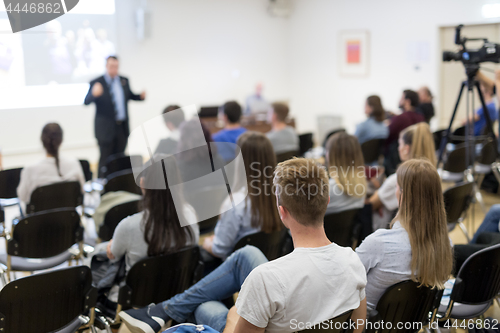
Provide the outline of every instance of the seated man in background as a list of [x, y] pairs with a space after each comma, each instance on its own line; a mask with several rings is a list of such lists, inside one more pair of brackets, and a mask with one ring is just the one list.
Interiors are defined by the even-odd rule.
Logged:
[[[314, 161], [305, 159], [292, 159], [279, 164], [275, 170], [273, 182], [276, 188], [277, 203], [279, 214], [284, 225], [290, 229], [295, 249], [292, 253], [270, 262], [265, 257], [256, 247], [248, 246], [233, 253], [222, 265], [186, 291], [162, 303], [141, 309], [123, 311], [119, 314], [123, 321], [133, 333], [139, 332], [156, 333], [170, 319], [184, 323], [193, 314], [197, 324], [205, 324], [220, 332], [296, 332], [299, 326], [308, 323], [317, 324], [354, 309], [351, 319], [356, 323], [358, 319], [366, 319], [366, 301], [365, 296], [366, 276], [363, 264], [352, 249], [331, 243], [325, 234], [323, 219], [329, 200], [329, 183], [326, 170]], [[235, 306], [229, 311], [220, 301], [240, 291]], [[358, 326], [355, 332], [362, 332], [364, 324]]]
[[417, 113], [419, 113], [423, 115], [425, 119], [425, 121], [429, 124], [431, 119], [435, 114], [433, 103], [433, 96], [428, 87], [424, 86], [425, 87], [421, 87], [418, 91], [419, 100], [420, 104], [417, 108]]
[[289, 112], [288, 106], [282, 103], [273, 103], [272, 106], [271, 120], [272, 130], [266, 134], [272, 145], [276, 154], [292, 151], [299, 152], [299, 140], [298, 136], [293, 127], [287, 125], [286, 122]]
[[[170, 132], [168, 137], [160, 141], [154, 153], [155, 154], [164, 154], [169, 155], [177, 153], [177, 144], [180, 138], [180, 134], [178, 129], [181, 123], [185, 121], [185, 117], [182, 108], [180, 112], [172, 113], [167, 117], [164, 117], [166, 127], [167, 127]], [[181, 108], [178, 105], [168, 105], [161, 114], [164, 114]]]
[[[489, 116], [491, 120], [492, 124], [498, 119], [498, 113], [493, 99], [494, 91], [494, 86], [490, 84], [485, 84], [484, 81], [480, 80], [480, 88], [484, 98]], [[483, 134], [483, 132], [486, 128], [487, 124], [486, 119], [485, 112], [482, 106], [476, 110], [474, 115], [470, 119], [470, 124], [474, 124], [473, 131], [474, 136], [478, 136]], [[462, 123], [463, 126], [465, 126], [467, 121], [465, 119]]]
[[[241, 106], [235, 101], [228, 101], [223, 106], [223, 117], [225, 125], [224, 129], [214, 134], [212, 138], [214, 142], [226, 142], [236, 144], [237, 140], [240, 135], [246, 131], [246, 128], [241, 127], [240, 122], [242, 111]], [[235, 156], [235, 149], [229, 145], [222, 144], [218, 144], [217, 146], [220, 156], [226, 161], [231, 161]]]
[[404, 90], [400, 101], [399, 106], [402, 111], [402, 114], [392, 117], [389, 126], [389, 135], [386, 141], [386, 148], [384, 164], [386, 175], [388, 176], [394, 173], [401, 162], [398, 152], [398, 140], [401, 132], [408, 127], [417, 123], [426, 121], [423, 115], [417, 112], [417, 107], [419, 104], [419, 96], [414, 90]]

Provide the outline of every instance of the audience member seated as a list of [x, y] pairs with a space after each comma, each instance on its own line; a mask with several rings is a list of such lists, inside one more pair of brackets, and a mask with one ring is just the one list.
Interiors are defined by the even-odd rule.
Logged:
[[[117, 225], [112, 239], [108, 242], [99, 244], [94, 251], [97, 253], [105, 249], [110, 260], [117, 261], [124, 258], [127, 273], [136, 262], [147, 257], [162, 255], [175, 252], [185, 247], [198, 244], [199, 236], [199, 229], [196, 223], [196, 216], [192, 207], [186, 204], [182, 211], [176, 211], [173, 195], [167, 182], [166, 189], [149, 189], [156, 181], [156, 175], [163, 175], [162, 161], [158, 161], [147, 168], [140, 180], [140, 184], [143, 194], [142, 211], [126, 218]], [[169, 163], [169, 177], [180, 178], [174, 163]], [[116, 302], [118, 288], [116, 287], [110, 293], [109, 300]], [[194, 223], [181, 228], [181, 220]], [[155, 160], [167, 156], [155, 155]]]
[[386, 174], [388, 176], [394, 173], [401, 161], [398, 155], [397, 148], [398, 144], [397, 141], [401, 132], [408, 127], [414, 124], [425, 121], [424, 116], [416, 112], [419, 104], [419, 98], [417, 92], [410, 90], [405, 90], [402, 95], [399, 106], [402, 110], [402, 114], [392, 117], [389, 126], [389, 135], [386, 142], [386, 150], [384, 163]]
[[[214, 170], [219, 169], [226, 164], [218, 152], [218, 147], [214, 144], [210, 133], [202, 122], [196, 118], [182, 123], [179, 128], [180, 138], [177, 148], [176, 159], [180, 172], [181, 178], [184, 183], [207, 175], [213, 172]], [[208, 145], [199, 146], [200, 142], [206, 142]], [[221, 184], [215, 183], [205, 185], [216, 186]]]
[[272, 145], [276, 154], [293, 151], [299, 152], [299, 140], [298, 136], [293, 127], [289, 126], [285, 122], [288, 116], [289, 112], [288, 106], [282, 103], [273, 103], [272, 108], [271, 123], [272, 127], [271, 131], [266, 134]]
[[429, 124], [432, 117], [434, 117], [435, 113], [433, 103], [433, 96], [429, 88], [424, 86], [425, 87], [421, 87], [418, 91], [419, 103], [420, 103], [417, 108], [417, 113], [418, 113], [424, 116], [426, 122]]
[[[226, 142], [235, 144], [237, 141], [239, 136], [247, 130], [241, 126], [240, 121], [242, 113], [241, 107], [236, 101], [231, 101], [227, 102], [223, 105], [223, 115], [225, 126], [222, 130], [214, 134], [213, 137], [214, 142]], [[222, 158], [227, 161], [231, 161], [235, 156], [235, 150], [229, 145], [225, 145], [221, 144], [217, 145], [219, 149], [219, 152]]]
[[375, 95], [373, 95], [368, 97], [365, 103], [365, 113], [368, 119], [361, 123], [357, 125], [356, 130], [354, 135], [356, 136], [360, 144], [375, 139], [387, 139], [389, 132], [388, 127], [384, 124], [385, 116], [385, 111], [382, 105], [380, 97]]
[[[485, 101], [489, 116], [491, 120], [492, 124], [498, 119], [498, 113], [493, 99], [494, 91], [493, 87], [480, 81], [481, 82], [480, 87], [482, 93]], [[476, 110], [474, 115], [469, 119], [470, 124], [474, 124], [473, 131], [475, 136], [482, 135], [487, 126], [486, 116], [482, 106]], [[465, 119], [462, 123], [463, 126], [465, 126], [467, 122]]]
[[[276, 158], [271, 143], [262, 133], [248, 132], [240, 136], [238, 143], [243, 158], [246, 175], [246, 180], [236, 180], [232, 195], [234, 202], [241, 202], [232, 209], [222, 214], [215, 228], [213, 236], [205, 238], [203, 248], [213, 256], [224, 259], [231, 253], [238, 240], [247, 235], [262, 231], [268, 233], [280, 230], [282, 226], [275, 203], [276, 199], [272, 190], [272, 171], [276, 165]], [[229, 197], [223, 205], [231, 205]], [[245, 194], [248, 189], [248, 195]]]
[[330, 137], [326, 145], [326, 158], [329, 176], [330, 194], [331, 199], [327, 209], [327, 213], [336, 213], [341, 211], [354, 209], [363, 207], [365, 202], [366, 190], [367, 183], [366, 182], [364, 161], [360, 145], [358, 141], [355, 137], [344, 132], [339, 132]]
[[24, 203], [29, 203], [32, 192], [37, 188], [42, 186], [65, 181], [80, 181], [82, 193], [85, 180], [83, 171], [80, 163], [76, 158], [64, 157], [59, 156], [59, 149], [63, 139], [63, 132], [61, 127], [56, 123], [50, 123], [45, 125], [42, 131], [41, 140], [47, 156], [42, 160], [35, 164], [24, 167], [21, 173], [20, 180], [17, 190], [18, 197]]
[[[255, 247], [248, 246], [235, 252], [218, 268], [186, 291], [164, 302], [141, 309], [119, 312], [123, 322], [134, 332], [157, 333], [169, 319], [184, 323], [194, 313], [195, 323], [208, 325], [219, 332], [294, 332], [299, 331], [293, 322], [318, 324], [354, 308], [351, 320], [366, 319], [365, 289], [366, 279], [364, 268], [359, 259], [350, 248], [338, 246], [327, 239], [323, 226], [323, 219], [329, 199], [327, 171], [312, 160], [292, 159], [279, 164], [275, 171], [274, 184], [276, 188], [277, 204], [282, 223], [290, 229], [295, 248], [292, 253], [271, 262]], [[236, 305], [229, 310], [219, 300], [229, 297], [239, 291]], [[354, 332], [361, 332], [364, 325], [359, 325]], [[312, 189], [300, 192], [299, 188]], [[423, 283], [430, 282], [424, 278]]]
[[440, 179], [435, 167], [431, 162], [421, 159], [413, 159], [402, 164], [397, 170], [395, 195], [399, 205], [399, 211], [388, 230], [377, 230], [366, 238], [356, 250], [365, 267], [367, 275], [367, 282], [366, 293], [368, 309], [374, 309], [380, 298], [388, 287], [402, 281], [411, 279], [425, 286], [436, 287], [442, 289], [451, 272], [453, 263], [451, 245], [448, 236], [447, 222]]
[[[433, 137], [428, 124], [424, 123], [418, 123], [407, 128], [401, 132], [399, 140], [398, 151], [401, 161], [406, 161], [413, 159], [424, 158], [429, 160], [435, 167], [437, 163], [435, 153], [435, 147]], [[398, 207], [398, 201], [395, 194], [397, 186], [397, 177], [395, 173], [387, 178], [379, 189], [370, 197], [369, 201], [372, 205], [374, 211], [373, 220], [373, 229], [385, 228], [392, 217], [395, 211]]]
[[482, 223], [477, 230], [474, 236], [470, 242], [472, 244], [476, 244], [478, 236], [482, 233], [489, 232], [499, 233], [500, 213], [500, 203], [492, 206], [486, 215]]
[[[185, 117], [183, 112], [181, 108], [180, 112], [172, 113], [166, 118], [164, 118], [166, 126], [170, 132], [168, 137], [161, 140], [160, 141], [156, 149], [154, 154], [165, 154], [169, 155], [177, 153], [177, 146], [180, 136], [179, 130], [178, 129], [181, 123], [185, 121]], [[165, 108], [162, 114], [165, 114], [171, 111], [180, 109], [179, 105], [170, 105]]]

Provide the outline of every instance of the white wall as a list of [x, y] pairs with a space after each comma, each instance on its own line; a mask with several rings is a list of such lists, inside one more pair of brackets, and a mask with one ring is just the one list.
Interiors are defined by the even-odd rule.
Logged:
[[[367, 96], [377, 94], [381, 96], [385, 107], [389, 110], [396, 111], [402, 91], [407, 88], [417, 89], [422, 85], [428, 85], [432, 91], [439, 93], [439, 67], [441, 63], [439, 32], [439, 26], [474, 23], [488, 23], [492, 21], [483, 19], [481, 9], [483, 4], [495, 2], [488, 0], [422, 0], [418, 1], [384, 0], [371, 1], [367, 0], [297, 0], [289, 26], [290, 83], [291, 107], [297, 117], [297, 122], [301, 130], [316, 130], [316, 114], [337, 114], [343, 116], [345, 127], [352, 131], [357, 123], [364, 119], [364, 103]], [[348, 78], [339, 76], [337, 49], [338, 35], [340, 30], [368, 30], [370, 34], [370, 72], [367, 78]], [[427, 41], [430, 46], [430, 61], [420, 65], [420, 70], [415, 70], [415, 64], [408, 61], [407, 52], [408, 42]]]
[[[288, 48], [288, 25], [286, 20], [269, 17], [266, 10], [267, 0], [151, 0], [147, 2], [152, 15], [151, 22], [152, 36], [148, 39], [139, 43], [135, 34], [135, 11], [143, 2], [138, 0], [116, 0], [116, 14], [119, 55], [121, 59], [121, 73], [130, 78], [132, 89], [138, 92], [144, 89], [147, 93], [147, 101], [142, 103], [130, 102], [131, 128], [159, 114], [164, 107], [170, 103], [207, 105], [220, 104], [229, 99], [236, 99], [243, 103], [246, 96], [252, 92], [256, 83], [260, 81], [264, 82], [265, 95], [272, 99], [286, 99], [288, 95]], [[74, 106], [30, 109], [0, 110], [0, 143], [4, 157], [4, 167], [11, 167], [32, 162], [44, 155], [39, 139], [42, 126], [49, 121], [58, 121], [65, 130], [65, 138], [62, 149], [64, 154], [97, 161], [98, 153], [93, 133], [94, 107]]]

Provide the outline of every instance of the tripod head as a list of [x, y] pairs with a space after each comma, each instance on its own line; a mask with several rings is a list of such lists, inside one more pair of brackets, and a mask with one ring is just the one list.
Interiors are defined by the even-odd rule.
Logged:
[[470, 91], [471, 90], [474, 85], [475, 79], [478, 72], [480, 68], [479, 64], [464, 64], [465, 70], [467, 77], [467, 85]]

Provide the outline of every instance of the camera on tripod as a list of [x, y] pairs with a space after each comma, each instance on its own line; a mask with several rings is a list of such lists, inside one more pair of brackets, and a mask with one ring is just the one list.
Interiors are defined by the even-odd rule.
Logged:
[[[443, 62], [454, 61], [462, 61], [466, 65], [476, 65], [483, 62], [487, 62], [500, 63], [500, 44], [489, 42], [487, 38], [471, 38], [461, 37], [461, 30], [463, 25], [456, 26], [455, 44], [460, 45], [462, 49], [457, 52], [447, 51], [443, 51]], [[469, 41], [482, 41], [485, 43], [478, 49], [467, 49], [466, 44]]]

